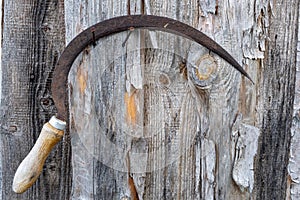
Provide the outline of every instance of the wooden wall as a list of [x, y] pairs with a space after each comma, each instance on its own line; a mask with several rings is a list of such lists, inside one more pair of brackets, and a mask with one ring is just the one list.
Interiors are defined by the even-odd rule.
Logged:
[[36, 140], [43, 125], [55, 112], [55, 108], [50, 92], [50, 84], [52, 80], [52, 74], [54, 66], [65, 45], [64, 10], [64, 1], [35, 1], [21, 0], [19, 1], [2, 1], [2, 50], [1, 75], [2, 79], [1, 86], [1, 110], [0, 157], [1, 169], [0, 183], [1, 199], [68, 199], [70, 194], [69, 190], [71, 169], [69, 165], [70, 159], [70, 145], [67, 137], [56, 147], [47, 160], [44, 170], [36, 184], [25, 193], [19, 196], [12, 191], [12, 183], [15, 171], [22, 160], [29, 152]]
[[[290, 135], [296, 69], [297, 31], [299, 4], [297, 0], [285, 1], [183, 0], [177, 1], [149, 0], [131, 1], [110, 0], [70, 1], [33, 1], [22, 0], [17, 2], [3, 1], [1, 83], [0, 184], [0, 199], [234, 199], [283, 199], [290, 194], [296, 200], [299, 193], [297, 182], [297, 165], [298, 101], [296, 97], [292, 132], [294, 136]], [[149, 14], [169, 17], [188, 24], [205, 33], [222, 45], [246, 70], [254, 81], [255, 85], [243, 77], [226, 62], [203, 47], [173, 34], [144, 30], [134, 30], [126, 41], [129, 31], [117, 34], [98, 41], [96, 46], [91, 46], [79, 55], [69, 76], [70, 96], [70, 123], [64, 139], [52, 152], [37, 183], [21, 196], [12, 192], [11, 186], [14, 173], [18, 165], [27, 154], [37, 138], [42, 126], [55, 112], [50, 90], [53, 68], [64, 46], [83, 30], [97, 22], [117, 16], [129, 14]], [[288, 178], [288, 165], [290, 139], [292, 143], [290, 162], [290, 178]]]

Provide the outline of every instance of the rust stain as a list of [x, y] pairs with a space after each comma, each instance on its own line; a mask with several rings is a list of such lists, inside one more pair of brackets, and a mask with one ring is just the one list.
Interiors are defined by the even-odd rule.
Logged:
[[143, 14], [144, 15], [146, 11], [145, 8], [145, 0], [141, 0], [141, 14]]
[[130, 0], [127, 0], [127, 15], [131, 15], [131, 7]]
[[125, 94], [124, 101], [125, 99], [126, 109], [126, 116], [127, 122], [133, 125], [137, 124], [136, 123], [136, 121], [137, 109], [135, 99], [136, 93], [134, 92], [133, 91], [130, 95], [127, 91]]
[[133, 177], [132, 177], [129, 175], [128, 179], [128, 183], [131, 194], [131, 198], [134, 200], [139, 200], [138, 194], [134, 183]]
[[187, 73], [186, 60], [182, 60], [179, 64], [179, 68], [180, 72], [183, 76], [186, 81], [187, 79]]
[[81, 94], [84, 94], [85, 90], [87, 86], [87, 81], [88, 75], [87, 77], [87, 72], [82, 69], [82, 65], [80, 65], [78, 69], [77, 76], [77, 82], [79, 86], [79, 89]]
[[247, 101], [246, 86], [245, 79], [242, 79], [241, 82], [240, 93], [239, 108], [239, 109], [243, 116], [248, 116], [249, 114], [247, 110], [248, 110], [247, 107]]

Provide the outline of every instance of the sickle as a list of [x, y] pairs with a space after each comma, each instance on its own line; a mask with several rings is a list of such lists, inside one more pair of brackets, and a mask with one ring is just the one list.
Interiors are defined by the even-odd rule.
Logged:
[[54, 145], [59, 142], [63, 135], [66, 124], [68, 120], [67, 113], [67, 87], [68, 75], [74, 61], [79, 54], [88, 46], [94, 44], [99, 39], [112, 34], [128, 30], [132, 28], [143, 28], [173, 33], [184, 37], [194, 41], [220, 56], [246, 77], [253, 83], [250, 77], [232, 56], [217, 43], [203, 33], [188, 25], [170, 18], [147, 15], [131, 15], [129, 16], [122, 16], [103, 21], [88, 28], [77, 36], [70, 42], [61, 55], [56, 65], [54, 72], [53, 81], [51, 87], [52, 95], [57, 111], [57, 115], [52, 117], [49, 122], [44, 125], [40, 135], [31, 151], [19, 166], [16, 172], [13, 183], [13, 190], [17, 193], [22, 193], [32, 186], [40, 174], [42, 170], [45, 161]]

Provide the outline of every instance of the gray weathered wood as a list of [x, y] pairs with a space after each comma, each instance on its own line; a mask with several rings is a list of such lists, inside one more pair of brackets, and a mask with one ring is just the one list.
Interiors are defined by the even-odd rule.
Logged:
[[54, 149], [47, 160], [43, 172], [35, 185], [25, 193], [21, 195], [15, 194], [12, 189], [12, 183], [15, 171], [20, 163], [29, 152], [39, 134], [43, 124], [50, 119], [55, 112], [50, 93], [50, 84], [52, 77], [53, 68], [64, 46], [64, 6], [63, 1], [34, 1], [23, 0], [19, 1], [3, 1], [2, 9], [3, 15], [2, 32], [2, 58], [1, 67], [2, 71], [1, 75], [2, 79], [1, 86], [1, 123], [0, 144], [1, 176], [0, 181], [1, 199], [63, 199], [68, 198], [70, 191], [68, 186], [70, 182], [69, 176], [70, 170], [69, 164], [70, 158], [68, 137]]
[[[280, 13], [279, 3], [258, 1], [241, 2], [229, 1], [224, 2], [214, 1], [188, 1], [173, 2], [148, 0], [138, 3], [127, 2], [128, 11], [121, 2], [104, 2], [94, 1], [88, 5], [83, 2], [74, 3], [70, 1], [66, 8], [67, 20], [67, 27], [71, 27], [67, 40], [72, 38], [82, 29], [94, 23], [96, 19], [101, 20], [118, 15], [131, 13], [137, 7], [138, 12], [171, 17], [182, 21], [202, 30], [224, 46], [239, 62], [243, 62], [255, 81], [256, 87], [243, 79], [222, 60], [215, 58], [218, 66], [217, 75], [209, 84], [208, 89], [196, 88], [197, 82], [191, 78], [185, 80], [184, 59], [198, 64], [206, 53], [198, 49], [188, 42], [155, 32], [136, 32], [131, 35], [126, 47], [127, 57], [118, 58], [119, 54], [123, 55], [121, 45], [126, 35], [122, 34], [99, 42], [98, 46], [89, 48], [78, 60], [70, 81], [72, 86], [71, 109], [73, 140], [73, 192], [73, 200], [81, 197], [92, 198], [121, 198], [137, 194], [142, 199], [171, 199], [178, 198], [228, 199], [263, 198], [263, 190], [271, 196], [271, 185], [259, 185], [263, 176], [268, 183], [271, 179], [267, 172], [273, 165], [265, 166], [266, 171], [260, 175], [258, 165], [254, 165], [254, 155], [260, 162], [263, 137], [258, 137], [266, 131], [258, 128], [270, 125], [266, 121], [264, 113], [268, 99], [264, 94], [267, 88], [273, 91], [271, 82], [263, 82], [263, 77], [273, 77], [275, 71], [265, 71], [262, 60], [269, 60], [265, 56], [268, 49], [270, 28], [269, 24], [271, 19], [281, 22], [273, 17]], [[182, 134], [178, 144], [180, 157], [168, 166], [166, 157], [172, 157], [172, 145], [163, 151], [151, 153], [169, 134], [161, 130], [173, 130], [175, 134]], [[146, 50], [132, 56], [128, 51], [133, 47], [139, 48], [139, 45], [166, 50], [180, 54], [178, 58], [161, 51]], [[127, 163], [127, 152], [129, 152], [130, 170], [159, 169], [155, 171], [142, 171], [138, 174], [113, 171], [113, 169], [125, 170]], [[121, 156], [107, 145], [110, 141], [102, 137], [103, 130], [122, 152]], [[133, 149], [149, 153], [141, 159], [134, 159]], [[278, 197], [285, 195], [285, 186], [278, 190]], [[161, 83], [167, 84], [167, 92], [157, 87]], [[290, 89], [293, 89], [293, 79], [287, 78]], [[170, 106], [165, 110], [164, 97], [168, 99]], [[287, 149], [282, 148], [280, 153], [286, 158]], [[286, 177], [285, 171], [283, 170], [276, 175]], [[275, 121], [285, 113], [277, 113]], [[292, 99], [292, 93], [288, 93], [285, 98]], [[291, 36], [284, 38], [292, 41], [296, 39]], [[284, 169], [288, 163], [284, 162], [280, 165]], [[293, 66], [293, 60], [288, 60], [289, 66]], [[273, 145], [267, 150], [272, 154]], [[292, 25], [296, 21], [288, 21], [287, 24]], [[106, 158], [114, 158], [111, 164]], [[299, 8], [292, 3], [294, 11]], [[130, 136], [125, 137], [128, 132], [133, 131]], [[294, 76], [291, 68], [289, 76]], [[278, 121], [271, 125], [281, 125]], [[143, 140], [146, 135], [151, 140]], [[283, 131], [288, 134], [289, 127]], [[288, 145], [288, 139], [283, 144]], [[263, 161], [257, 164], [265, 165]], [[274, 13], [270, 17], [267, 13]], [[101, 69], [94, 69], [94, 65]], [[194, 72], [189, 70], [190, 76]], [[134, 127], [131, 123], [139, 125]], [[291, 35], [293, 30], [288, 30]], [[101, 55], [101, 60], [96, 55]], [[173, 91], [172, 96], [168, 91]]]
[[[73, 127], [73, 168], [74, 173], [73, 198], [85, 197], [106, 198], [119, 198], [131, 195], [130, 187], [125, 180], [132, 176], [138, 196], [145, 199], [172, 198], [238, 199], [252, 196], [254, 186], [253, 159], [257, 153], [258, 127], [262, 126], [262, 115], [264, 99], [260, 99], [262, 90], [259, 86], [255, 87], [244, 80], [223, 61], [216, 57], [218, 69], [209, 89], [196, 89], [195, 84], [178, 75], [178, 71], [170, 71], [166, 68], [180, 68], [180, 61], [156, 51], [140, 52], [143, 57], [159, 64], [149, 70], [150, 63], [142, 63], [138, 54], [133, 56], [136, 63], [143, 66], [142, 71], [132, 70], [130, 64], [122, 63], [122, 59], [116, 60], [111, 67], [111, 73], [106, 68], [116, 54], [122, 54], [120, 45], [126, 36], [121, 34], [117, 38], [100, 41], [101, 47], [90, 48], [78, 59], [75, 73], [71, 76], [72, 92], [71, 96]], [[144, 6], [144, 13], [172, 17], [202, 30], [224, 46], [228, 50], [241, 62], [243, 62], [258, 85], [262, 83], [261, 60], [265, 54], [269, 16], [265, 15], [275, 7], [271, 2], [249, 2], [238, 3], [233, 1], [219, 2], [191, 1], [187, 2], [147, 1], [135, 4], [128, 0], [127, 5], [130, 11]], [[128, 175], [117, 172], [113, 172], [99, 162], [104, 157], [114, 157], [115, 153], [103, 150], [105, 143], [98, 141], [102, 126], [109, 123], [113, 131], [119, 129], [136, 131], [124, 117], [129, 101], [137, 102], [133, 108], [146, 127], [141, 126], [139, 130], [145, 135], [155, 132], [160, 139], [153, 138], [148, 143], [140, 139], [133, 140], [125, 137], [118, 132], [108, 132], [116, 144], [121, 145], [125, 152], [133, 148], [145, 151], [150, 150], [166, 137], [166, 133], [157, 131], [166, 126], [159, 123], [173, 119], [174, 115], [178, 115], [180, 120], [176, 122], [179, 129], [173, 129], [184, 135], [181, 139], [182, 153], [180, 158], [165, 168], [147, 173]], [[81, 30], [99, 20], [122, 14], [127, 14], [121, 2], [95, 2], [88, 4], [81, 2], [75, 3], [71, 2], [66, 6], [67, 26], [72, 28], [67, 38], [72, 38]], [[144, 46], [143, 39], [148, 39], [151, 48], [171, 49], [182, 55], [186, 59], [196, 61], [202, 57], [190, 43], [172, 39], [172, 37], [151, 32], [133, 34], [128, 42], [127, 51], [134, 39]], [[172, 156], [170, 152], [165, 151], [158, 154], [150, 154], [146, 160], [139, 160], [137, 168], [145, 168], [143, 162], [147, 163], [146, 169], [165, 167], [165, 157]], [[141, 82], [146, 86], [153, 82], [158, 85], [160, 79], [165, 83], [181, 80], [181, 86], [177, 85], [168, 86], [169, 90], [176, 90], [175, 99], [167, 93], [154, 87], [141, 87]], [[172, 105], [181, 104], [179, 111], [169, 106], [169, 114], [164, 114], [164, 108], [160, 98], [164, 93]], [[122, 168], [126, 167], [126, 153], [116, 160]], [[193, 134], [197, 130], [195, 144], [185, 133]], [[126, 102], [126, 92], [135, 96]], [[133, 63], [131, 56], [125, 58], [127, 63]], [[132, 159], [129, 166], [134, 168], [136, 160]], [[94, 179], [95, 175], [101, 175], [101, 181]], [[241, 113], [242, 118], [239, 123], [236, 116]], [[232, 133], [232, 124], [238, 124], [236, 128]], [[106, 59], [93, 58], [97, 54]], [[101, 70], [95, 70], [92, 66], [99, 66]], [[108, 92], [102, 91], [108, 88], [114, 90]], [[114, 185], [107, 189], [104, 184]], [[99, 186], [103, 193], [97, 193]], [[117, 86], [110, 84], [115, 81]], [[108, 122], [107, 116], [112, 117]], [[191, 147], [186, 151], [185, 146]], [[184, 128], [188, 124], [189, 129]], [[232, 168], [234, 173], [232, 178]]]
[[[114, 62], [118, 67], [114, 69], [113, 57], [117, 58], [125, 52], [122, 46], [126, 36], [126, 32], [107, 39], [99, 41], [96, 47], [90, 47], [79, 57], [75, 63], [70, 76], [70, 84], [72, 88], [71, 101], [71, 110], [72, 156], [73, 176], [72, 195], [72, 199], [118, 199], [131, 196], [128, 186], [128, 180], [127, 173], [115, 171], [101, 162], [99, 157], [112, 158], [116, 157], [113, 161], [121, 163], [118, 165], [124, 165], [125, 161], [125, 157], [121, 160], [115, 156], [112, 148], [106, 151], [101, 147], [105, 146], [105, 141], [99, 141], [100, 137], [106, 129], [106, 125], [102, 126], [98, 123], [117, 123], [108, 121], [100, 122], [101, 116], [109, 114], [110, 105], [114, 107], [111, 112], [115, 109], [119, 109], [124, 111], [124, 93], [121, 95], [114, 95], [113, 87], [118, 87], [123, 84], [124, 72], [122, 65], [118, 59]], [[128, 1], [92, 1], [86, 5], [86, 1], [65, 1], [66, 25], [66, 40], [69, 41], [81, 31], [91, 25], [102, 20], [110, 18], [115, 16], [128, 14], [128, 7], [131, 9], [137, 8], [137, 13], [140, 13], [139, 9], [140, 4]], [[103, 86], [105, 91], [111, 98], [102, 99], [102, 95], [99, 90]], [[116, 138], [128, 145], [122, 135]], [[114, 79], [116, 86], [111, 83]], [[136, 32], [130, 37], [139, 38], [134, 36]], [[101, 55], [103, 59], [99, 59], [99, 55]], [[105, 73], [105, 77], [101, 76]], [[108, 105], [107, 109], [105, 105]]]
[[[299, 127], [300, 123], [299, 116], [300, 118], [299, 112], [300, 106], [299, 102], [300, 98], [299, 88], [300, 88], [299, 82], [300, 84], [300, 73], [299, 75], [300, 69], [300, 30], [298, 27], [298, 33], [297, 54], [297, 67], [296, 80], [295, 89], [294, 110], [293, 119], [292, 130], [292, 134], [290, 154], [289, 165], [289, 173], [290, 177], [288, 180], [288, 185], [289, 187], [287, 192], [291, 193], [286, 195], [290, 198], [290, 199], [295, 200], [300, 198], [300, 171], [299, 167], [300, 163], [300, 158], [299, 154], [300, 150], [300, 131]], [[299, 28], [300, 21], [298, 18], [299, 22], [298, 26]]]
[[[299, 1], [233, 1], [201, 0], [167, 1], [159, 0], [123, 1], [111, 0], [31, 2], [23, 0], [16, 2], [4, 1], [1, 86], [0, 183], [1, 199], [283, 199], [287, 196], [296, 199], [299, 192], [297, 183], [298, 166], [290, 164], [290, 179], [287, 173], [296, 55], [296, 30], [299, 6]], [[115, 16], [141, 13], [171, 17], [186, 23], [204, 32], [218, 42], [242, 64], [254, 81], [254, 86], [220, 58], [188, 40], [172, 34], [145, 30], [133, 30], [123, 48], [122, 45], [130, 31], [117, 34], [98, 41], [96, 46], [90, 46], [77, 58], [70, 75], [70, 132], [50, 156], [38, 181], [29, 191], [22, 195], [12, 194], [11, 185], [15, 169], [32, 147], [43, 124], [55, 112], [49, 91], [52, 69], [63, 46], [84, 29], [95, 23]], [[292, 158], [297, 163], [297, 145], [292, 146]], [[293, 134], [298, 132], [297, 112], [295, 112]], [[72, 141], [72, 161], [70, 155], [70, 136]], [[294, 145], [298, 137], [293, 136]]]
[[267, 31], [268, 41], [266, 41], [266, 49], [265, 58], [263, 62], [261, 87], [261, 98], [263, 98], [262, 105], [264, 109], [262, 113], [261, 132], [258, 143], [258, 153], [255, 160], [255, 195], [257, 199], [284, 199], [286, 196], [288, 170], [287, 169], [291, 137], [291, 131], [295, 85], [297, 41], [297, 30], [295, 27], [298, 25], [299, 1], [277, 1], [276, 4], [272, 4], [268, 9], [269, 17], [269, 24], [264, 25]]

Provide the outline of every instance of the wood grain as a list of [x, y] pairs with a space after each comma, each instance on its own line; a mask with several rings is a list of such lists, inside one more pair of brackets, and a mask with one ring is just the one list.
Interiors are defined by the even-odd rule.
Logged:
[[[287, 170], [293, 100], [296, 53], [296, 31], [299, 7], [299, 1], [216, 1], [179, 0], [171, 1], [156, 0], [126, 1], [107, 0], [75, 1], [4, 1], [2, 45], [0, 163], [0, 199], [198, 199], [283, 199], [287, 196], [297, 199], [298, 192], [296, 172], [288, 177]], [[134, 30], [123, 48], [122, 46], [130, 31], [116, 34], [99, 41], [95, 47], [88, 47], [75, 61], [70, 77], [70, 133], [49, 157], [39, 180], [29, 191], [21, 195], [14, 194], [11, 189], [13, 175], [18, 165], [33, 145], [43, 125], [55, 112], [49, 88], [54, 64], [64, 45], [86, 28], [95, 23], [115, 16], [140, 13], [165, 16], [179, 20], [201, 30], [219, 43], [240, 62], [256, 83], [252, 86], [224, 61], [215, 55], [185, 39], [156, 31]], [[218, 66], [211, 71], [199, 67], [201, 61], [208, 57]], [[293, 133], [298, 133], [297, 111], [295, 112]], [[297, 155], [298, 146], [292, 144], [292, 155]], [[200, 82], [199, 77], [205, 77], [207, 71], [211, 77]], [[70, 147], [70, 135], [72, 139], [72, 161]]]
[[[72, 160], [73, 172], [72, 199], [120, 199], [130, 197], [131, 193], [128, 183], [128, 173], [118, 171], [111, 169], [109, 163], [117, 162], [119, 166], [126, 166], [125, 157], [119, 160], [114, 151], [108, 147], [108, 143], [103, 140], [101, 136], [108, 126], [106, 125], [102, 128], [101, 124], [109, 123], [112, 127], [116, 122], [112, 117], [110, 120], [110, 112], [125, 113], [125, 92], [119, 95], [114, 94], [114, 89], [124, 85], [124, 60], [113, 60], [126, 52], [126, 48], [122, 48], [122, 44], [125, 40], [127, 33], [125, 32], [99, 41], [96, 47], [90, 47], [82, 54], [78, 58], [73, 67], [70, 77], [70, 84], [72, 85], [71, 104], [71, 116], [74, 124], [71, 128], [72, 136]], [[102, 20], [121, 15], [126, 15], [129, 9], [132, 14], [140, 14], [140, 2], [130, 1], [90, 1], [88, 5], [85, 1], [65, 1], [67, 18], [66, 23], [67, 28], [66, 40], [69, 41], [82, 30]], [[124, 135], [119, 136], [112, 132], [107, 132], [108, 138], [112, 138], [116, 143], [123, 142], [121, 148], [127, 148], [128, 144]], [[85, 79], [86, 88], [79, 93], [78, 76], [85, 77], [84, 74], [88, 75]], [[133, 32], [130, 37], [137, 40], [131, 45], [136, 45], [139, 49], [139, 36]], [[128, 107], [130, 119], [135, 115], [138, 121], [138, 115], [135, 110]], [[133, 81], [132, 81], [138, 88], [138, 82]], [[103, 161], [100, 157], [110, 158]], [[136, 55], [136, 61], [139, 61], [139, 55]], [[133, 91], [128, 91], [130, 97]], [[129, 101], [128, 104], [132, 105], [133, 101]]]
[[[255, 195], [257, 199], [282, 199], [286, 198], [286, 194], [288, 175], [288, 162], [290, 150], [291, 132], [295, 86], [296, 65], [297, 31], [294, 27], [298, 25], [299, 1], [291, 1], [288, 3], [284, 1], [280, 1], [275, 3], [272, 8], [273, 15], [269, 15], [270, 24], [268, 27], [268, 36], [270, 40], [266, 42], [266, 52], [262, 72], [263, 80], [262, 85], [262, 104], [264, 108], [262, 115], [261, 132], [258, 142], [258, 154], [255, 160], [255, 186], [256, 188]], [[269, 14], [271, 10], [267, 10]]]
[[[146, 153], [138, 163], [134, 154], [130, 154], [132, 173], [132, 178], [140, 199], [149, 199], [192, 198], [203, 197], [207, 199], [220, 198], [228, 198], [231, 190], [235, 190], [234, 186], [230, 184], [231, 180], [230, 172], [232, 164], [225, 168], [220, 163], [229, 163], [233, 162], [230, 158], [231, 152], [229, 147], [230, 137], [230, 127], [234, 120], [237, 107], [238, 81], [238, 76], [230, 70], [220, 58], [215, 58], [218, 66], [216, 78], [207, 83], [209, 90], [205, 89], [194, 79], [187, 78], [187, 74], [192, 75], [196, 70], [186, 66], [186, 59], [196, 63], [200, 58], [208, 54], [206, 50], [180, 38], [158, 32], [144, 32], [134, 31], [127, 42], [126, 50], [122, 50], [121, 45], [126, 37], [127, 33], [117, 35], [102, 41], [94, 48], [90, 48], [77, 59], [74, 70], [74, 74], [69, 77], [72, 85], [71, 111], [74, 121], [73, 136], [73, 198], [123, 198], [131, 196], [126, 174], [107, 168], [118, 166], [121, 171], [125, 168], [124, 156], [118, 157], [114, 149], [110, 149], [104, 137], [98, 136], [104, 133], [109, 138], [108, 142], [112, 143], [127, 153], [136, 151]], [[144, 1], [145, 13], [173, 17], [195, 27], [202, 27], [204, 31], [222, 43], [229, 50], [236, 45], [223, 42], [221, 31], [214, 23], [210, 24], [210, 19], [214, 22], [216, 18], [211, 5], [202, 8], [208, 18], [201, 18], [198, 1], [170, 3], [161, 1]], [[99, 11], [91, 15], [91, 7], [83, 2], [74, 3], [70, 2], [66, 9], [68, 27], [73, 27], [68, 34], [68, 41], [80, 31], [97, 20], [113, 17], [109, 14], [98, 16]], [[126, 10], [120, 12], [123, 4], [115, 2], [113, 6], [106, 1], [100, 5], [94, 0], [94, 5], [98, 5], [97, 10], [113, 10], [118, 9], [114, 13], [125, 14]], [[82, 90], [75, 77], [85, 77], [77, 74], [89, 74], [85, 80], [86, 90]], [[154, 151], [167, 140], [175, 141], [175, 147], [168, 143], [162, 151]], [[138, 49], [144, 46], [153, 48], [130, 53], [130, 49]], [[134, 170], [150, 169], [149, 173], [134, 173]], [[172, 151], [180, 155], [170, 162], [167, 158], [172, 158]], [[129, 1], [128, 7], [137, 5]], [[111, 161], [107, 160], [103, 161], [103, 157], [109, 157]], [[201, 186], [201, 190], [197, 190], [196, 185]], [[101, 60], [95, 55], [101, 55]], [[143, 137], [151, 138], [146, 141]], [[130, 13], [135, 9], [130, 8]], [[78, 14], [72, 13], [82, 11]]]
[[[288, 180], [287, 199], [299, 199], [300, 197], [300, 184], [299, 186], [300, 173], [299, 168], [300, 158], [298, 153], [300, 152], [300, 131], [299, 127], [300, 123], [299, 118], [300, 117], [299, 112], [300, 106], [299, 102], [300, 98], [299, 90], [300, 86], [300, 73], [299, 75], [300, 67], [300, 29], [298, 28], [298, 33], [297, 54], [296, 75], [295, 91], [294, 108], [293, 117], [293, 121], [291, 133], [291, 145], [288, 170], [290, 178]], [[299, 16], [298, 19], [298, 26], [299, 28], [300, 23]]]
[[1, 86], [2, 90], [1, 95], [1, 131], [0, 135], [1, 147], [0, 161], [1, 165], [0, 189], [1, 193], [1, 199], [20, 199], [24, 200], [29, 199], [68, 199], [70, 191], [68, 186], [70, 182], [69, 176], [70, 150], [69, 142], [67, 137], [56, 147], [47, 160], [43, 172], [35, 185], [27, 192], [21, 195], [15, 194], [12, 189], [13, 176], [18, 166], [28, 153], [34, 144], [43, 126], [55, 113], [55, 108], [52, 101], [50, 91], [50, 85], [52, 77], [53, 68], [61, 51], [62, 51], [65, 45], [64, 40], [64, 6], [63, 1], [34, 1], [22, 0], [17, 2], [11, 1], [3, 1], [2, 10], [3, 21], [2, 26], [2, 50], [1, 75], [2, 79]]

